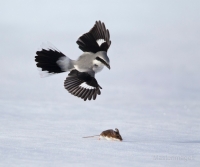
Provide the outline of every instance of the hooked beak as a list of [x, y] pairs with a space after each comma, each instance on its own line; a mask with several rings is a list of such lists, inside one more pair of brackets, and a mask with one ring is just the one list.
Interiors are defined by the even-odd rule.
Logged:
[[106, 63], [105, 65], [110, 71], [110, 65]]
[[[96, 57], [96, 60], [100, 61], [101, 63], [105, 65], [109, 70], [110, 68], [110, 66], [106, 61], [99, 57]], [[109, 62], [109, 59], [108, 60]]]

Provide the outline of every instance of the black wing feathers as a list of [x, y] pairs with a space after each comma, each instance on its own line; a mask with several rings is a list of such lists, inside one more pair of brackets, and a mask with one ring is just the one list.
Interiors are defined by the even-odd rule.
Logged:
[[[68, 75], [64, 83], [64, 86], [68, 91], [70, 93], [85, 100], [86, 101], [87, 99], [90, 100], [93, 98], [93, 100], [95, 100], [97, 96], [101, 94], [100, 89], [102, 89], [94, 77], [91, 77], [88, 73], [82, 72], [80, 72], [76, 70], [72, 70]], [[86, 85], [86, 87], [82, 86], [81, 86], [84, 82]]]
[[99, 50], [99, 46], [96, 41], [94, 37], [91, 35], [93, 34], [87, 33], [85, 34], [78, 39], [77, 44], [78, 44], [80, 49], [85, 52], [91, 52], [96, 53], [97, 50]]
[[[107, 51], [111, 44], [109, 30], [107, 30], [103, 22], [102, 24], [101, 21], [96, 21], [95, 25], [93, 27], [89, 32], [84, 34], [77, 40], [77, 44], [78, 44], [80, 49], [85, 52], [91, 52], [95, 53], [99, 51]], [[100, 39], [102, 39], [106, 42], [104, 42], [99, 46], [100, 45], [96, 42]]]

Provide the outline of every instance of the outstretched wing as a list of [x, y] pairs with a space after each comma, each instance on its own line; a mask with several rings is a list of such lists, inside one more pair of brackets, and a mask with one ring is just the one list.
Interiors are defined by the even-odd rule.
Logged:
[[78, 44], [80, 49], [85, 52], [91, 52], [95, 53], [99, 51], [107, 51], [111, 44], [109, 30], [107, 29], [106, 28], [103, 22], [99, 21], [96, 21], [95, 25], [93, 27], [89, 32], [84, 34], [80, 37], [79, 38], [76, 43]]
[[93, 99], [94, 101], [96, 98], [97, 94], [99, 95], [101, 94], [100, 89], [102, 89], [94, 77], [91, 77], [88, 73], [84, 72], [80, 72], [76, 70], [72, 70], [68, 75], [64, 83], [64, 87], [68, 90], [69, 93], [73, 94], [73, 95], [81, 98], [85, 100], [84, 101]]

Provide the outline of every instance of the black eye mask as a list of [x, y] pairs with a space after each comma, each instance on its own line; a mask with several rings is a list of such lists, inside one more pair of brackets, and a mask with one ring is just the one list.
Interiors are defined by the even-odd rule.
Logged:
[[97, 60], [108, 66], [109, 66], [104, 60], [98, 57], [96, 57], [96, 61]]

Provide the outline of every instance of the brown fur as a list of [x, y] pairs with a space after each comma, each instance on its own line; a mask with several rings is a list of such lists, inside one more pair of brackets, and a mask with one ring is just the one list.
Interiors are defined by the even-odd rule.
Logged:
[[104, 131], [100, 134], [100, 136], [105, 137], [113, 138], [118, 139], [121, 141], [123, 140], [120, 134], [118, 129], [116, 128], [115, 127], [115, 131], [111, 129]]

